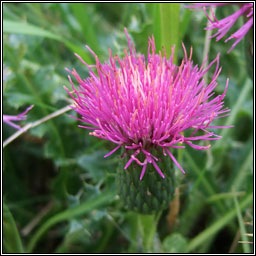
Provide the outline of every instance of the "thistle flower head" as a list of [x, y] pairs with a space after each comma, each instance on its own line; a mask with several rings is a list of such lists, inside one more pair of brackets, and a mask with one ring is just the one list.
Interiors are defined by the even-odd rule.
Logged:
[[[78, 82], [79, 86], [75, 87], [69, 75], [69, 80], [72, 86], [72, 92], [65, 88], [70, 96], [75, 102], [74, 110], [82, 117], [77, 119], [89, 125], [79, 127], [94, 130], [89, 134], [110, 141], [118, 145], [104, 157], [107, 157], [123, 146], [127, 155], [131, 156], [123, 168], [126, 169], [134, 161], [141, 166], [140, 180], [144, 175], [148, 165], [152, 165], [163, 179], [165, 174], [156, 163], [160, 160], [151, 152], [161, 149], [163, 155], [170, 157], [182, 172], [184, 171], [171, 152], [169, 148], [183, 148], [187, 145], [198, 150], [206, 149], [211, 146], [197, 146], [194, 141], [205, 140], [216, 140], [222, 138], [207, 129], [224, 127], [210, 125], [213, 120], [227, 115], [228, 109], [223, 109], [223, 101], [228, 85], [228, 79], [222, 95], [216, 96], [213, 91], [217, 85], [217, 79], [221, 70], [219, 66], [219, 54], [206, 68], [204, 61], [201, 67], [192, 63], [192, 47], [188, 58], [184, 44], [183, 47], [185, 56], [180, 65], [173, 64], [174, 46], [170, 58], [160, 52], [156, 54], [154, 37], [149, 38], [147, 57], [136, 53], [135, 46], [131, 41], [125, 28], [129, 46], [129, 53], [124, 49], [124, 57], [120, 57], [109, 52], [109, 61], [101, 63], [95, 53], [87, 47], [95, 57], [96, 65], [90, 66], [77, 55], [80, 60], [89, 70], [90, 76], [83, 80], [75, 70], [67, 70]], [[204, 81], [203, 77], [213, 65], [217, 66], [209, 84]]]
[[[246, 16], [247, 20], [243, 26], [225, 40], [225, 43], [232, 39], [235, 39], [235, 41], [231, 47], [228, 51], [228, 53], [240, 42], [250, 29], [253, 25], [253, 3], [195, 3], [195, 4], [185, 7], [194, 8], [198, 8], [203, 7], [203, 9], [209, 21], [209, 25], [204, 29], [208, 30], [217, 29], [219, 30], [212, 36], [209, 38], [213, 38], [216, 37], [216, 41], [218, 41], [226, 35], [233, 25], [238, 19], [238, 18], [242, 16]], [[229, 16], [226, 17], [220, 20], [217, 19], [214, 14], [213, 10], [211, 9], [212, 18], [211, 19], [206, 10], [207, 7], [216, 6], [230, 5], [231, 4], [239, 4], [241, 8]]]
[[13, 115], [3, 115], [3, 122], [14, 128], [19, 130], [20, 129], [22, 128], [18, 125], [13, 122], [15, 121], [19, 121], [26, 120], [27, 116], [26, 115], [33, 107], [33, 105], [32, 105], [29, 107], [23, 112], [15, 116]]

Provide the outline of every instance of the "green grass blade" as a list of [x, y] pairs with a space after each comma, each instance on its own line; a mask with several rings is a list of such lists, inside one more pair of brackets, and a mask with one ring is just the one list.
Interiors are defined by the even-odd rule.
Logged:
[[[209, 239], [211, 236], [215, 234], [219, 231], [225, 226], [233, 219], [235, 218], [237, 212], [236, 208], [233, 208], [221, 218], [214, 223], [208, 228], [203, 231], [189, 242], [187, 249], [186, 247], [186, 252], [190, 252], [192, 251]], [[250, 204], [253, 202], [253, 193], [250, 193], [243, 199], [239, 205], [239, 208], [242, 210], [246, 208]]]
[[176, 47], [174, 57], [174, 63], [177, 63], [177, 58], [178, 50], [180, 43], [179, 25], [180, 21], [180, 4], [178, 3], [161, 3], [160, 5], [160, 9], [161, 31], [161, 38], [162, 44], [166, 50], [167, 58], [170, 56], [171, 52], [171, 48], [174, 44]]
[[[246, 231], [244, 223], [238, 201], [236, 196], [234, 194], [234, 200], [237, 216], [240, 228], [241, 235], [242, 239], [242, 241], [248, 241], [247, 237], [246, 236]], [[251, 252], [249, 244], [245, 243], [242, 244], [242, 245], [244, 252], [245, 253], [249, 253]]]
[[[251, 79], [248, 78], [245, 82], [239, 97], [236, 102], [236, 103], [232, 109], [231, 108], [231, 112], [224, 125], [224, 126], [233, 125], [235, 121], [237, 114], [240, 110], [242, 105], [245, 101], [247, 97], [250, 90], [252, 90], [253, 87]], [[222, 129], [220, 135], [220, 136], [224, 137], [227, 136], [228, 133], [231, 132], [231, 129]], [[223, 143], [222, 140], [218, 140], [215, 144], [214, 147], [218, 147]]]
[[14, 219], [8, 207], [4, 202], [3, 205], [3, 245], [7, 253], [24, 253], [24, 251], [20, 236]]
[[37, 243], [44, 233], [50, 228], [60, 222], [68, 220], [87, 213], [93, 210], [94, 209], [98, 208], [107, 204], [113, 200], [115, 193], [112, 191], [107, 191], [102, 194], [95, 197], [84, 202], [76, 207], [69, 209], [65, 210], [62, 212], [57, 214], [46, 221], [39, 229], [34, 235], [30, 241], [27, 248], [28, 252], [32, 252]]
[[88, 8], [88, 4], [80, 3], [71, 3], [70, 6], [76, 18], [76, 19], [80, 25], [86, 42], [94, 52], [98, 55], [99, 55], [101, 51], [100, 46], [98, 42], [98, 40], [96, 36], [96, 31], [92, 23], [90, 15]]
[[192, 12], [187, 8], [185, 8], [185, 12], [182, 18], [180, 25], [180, 39], [183, 40], [184, 36], [185, 36], [190, 24], [190, 19]]
[[10, 9], [8, 5], [9, 4], [3, 4], [3, 19], [19, 20], [20, 18], [14, 13]]
[[219, 193], [209, 197], [207, 200], [208, 203], [211, 203], [215, 201], [220, 200], [230, 199], [234, 197], [234, 195], [238, 196], [242, 196], [246, 193], [242, 191], [240, 192], [233, 192], [223, 193]]
[[[184, 151], [184, 155], [187, 161], [189, 166], [190, 166], [192, 171], [194, 172], [197, 177], [198, 175], [197, 185], [198, 187], [199, 181], [200, 181], [204, 187], [208, 194], [208, 196], [212, 196], [216, 194], [216, 192], [211, 184], [204, 175], [205, 168], [204, 170], [200, 170], [200, 169], [187, 151]], [[225, 207], [221, 201], [216, 201], [215, 203], [218, 208], [220, 212], [225, 212]]]
[[50, 32], [33, 25], [28, 24], [23, 22], [19, 22], [7, 20], [4, 20], [3, 23], [3, 32], [6, 33], [20, 34], [31, 35], [37, 36], [44, 37], [60, 41], [62, 40], [62, 38]]
[[231, 184], [233, 190], [237, 191], [239, 190], [241, 185], [243, 184], [245, 179], [248, 174], [248, 172], [247, 171], [250, 166], [253, 166], [253, 149], [252, 147], [248, 155], [241, 166], [238, 173]]
[[211, 194], [211, 196], [215, 194], [215, 192], [212, 186], [211, 185], [202, 173], [204, 172], [204, 170], [200, 170], [200, 168], [198, 167], [193, 159], [190, 154], [186, 151], [184, 151], [184, 155], [187, 161], [189, 166], [190, 166], [192, 170], [199, 178], [201, 182], [207, 191], [210, 196]]
[[84, 50], [80, 47], [60, 36], [48, 31], [36, 26], [22, 22], [18, 22], [9, 20], [4, 20], [3, 23], [3, 33], [20, 34], [35, 36], [38, 36], [51, 39], [56, 40], [66, 45], [66, 47], [70, 49], [73, 52], [75, 52], [81, 56], [88, 64], [92, 64], [93, 63], [92, 59], [90, 55], [86, 53], [85, 48]]
[[158, 51], [161, 50], [162, 43], [161, 32], [161, 21], [160, 8], [160, 4], [156, 3], [152, 4], [150, 4], [150, 5], [153, 10], [152, 9], [153, 17], [153, 33], [155, 40], [156, 52], [160, 52]]

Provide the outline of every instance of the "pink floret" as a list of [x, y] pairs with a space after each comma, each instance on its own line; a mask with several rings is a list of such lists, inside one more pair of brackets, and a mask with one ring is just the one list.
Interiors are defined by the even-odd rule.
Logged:
[[[246, 16], [247, 20], [243, 26], [225, 40], [225, 43], [232, 39], [235, 39], [235, 41], [231, 47], [228, 51], [229, 54], [233, 48], [241, 41], [253, 25], [253, 3], [194, 3], [196, 4], [186, 6], [186, 7], [191, 8], [203, 8], [204, 11], [210, 23], [205, 29], [208, 30], [217, 29], [218, 31], [210, 38], [216, 37], [216, 41], [218, 41], [226, 35], [237, 20], [242, 16]], [[239, 4], [241, 8], [231, 15], [220, 20], [217, 20], [217, 19], [212, 11], [211, 9], [211, 11], [213, 18], [214, 19], [211, 19], [206, 10], [207, 7], [218, 6], [229, 5], [232, 4]]]

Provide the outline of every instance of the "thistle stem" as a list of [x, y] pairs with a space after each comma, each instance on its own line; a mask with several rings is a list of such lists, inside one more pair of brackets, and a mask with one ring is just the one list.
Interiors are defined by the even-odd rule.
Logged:
[[138, 216], [138, 225], [139, 231], [141, 238], [142, 242], [143, 252], [148, 253], [150, 253], [155, 252], [154, 243], [155, 245], [154, 241], [156, 237], [158, 221], [159, 221], [162, 211], [159, 212], [151, 215], [140, 214], [136, 215]]
[[10, 143], [16, 139], [24, 133], [28, 131], [30, 129], [40, 125], [41, 124], [49, 120], [65, 113], [66, 112], [71, 110], [70, 106], [65, 106], [64, 108], [57, 110], [57, 111], [50, 114], [34, 122], [29, 123], [19, 130], [12, 135], [4, 141], [3, 145], [3, 149], [4, 148]]

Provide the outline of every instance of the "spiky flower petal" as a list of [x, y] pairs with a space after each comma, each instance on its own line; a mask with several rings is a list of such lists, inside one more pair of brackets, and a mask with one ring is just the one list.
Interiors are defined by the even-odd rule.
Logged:
[[[170, 59], [160, 53], [156, 55], [154, 38], [149, 38], [148, 52], [147, 57], [136, 53], [134, 45], [131, 41], [125, 28], [129, 46], [129, 53], [124, 49], [124, 57], [113, 56], [110, 49], [109, 62], [101, 63], [95, 53], [87, 46], [96, 59], [96, 66], [89, 65], [76, 55], [89, 70], [90, 76], [83, 80], [75, 70], [66, 70], [75, 77], [80, 86], [75, 87], [69, 75], [69, 80], [72, 86], [72, 92], [65, 88], [70, 96], [75, 102], [74, 110], [81, 116], [79, 120], [92, 126], [80, 126], [80, 127], [94, 130], [91, 135], [110, 141], [118, 145], [106, 157], [110, 155], [123, 146], [130, 157], [124, 167], [125, 170], [134, 162], [141, 166], [140, 180], [145, 175], [147, 165], [152, 165], [161, 177], [165, 177], [165, 170], [161, 170], [158, 165], [159, 159], [152, 154], [153, 150], [162, 150], [162, 154], [171, 158], [182, 172], [184, 171], [171, 152], [169, 148], [184, 148], [186, 144], [198, 150], [206, 149], [210, 147], [197, 145], [195, 141], [206, 140], [217, 140], [221, 137], [206, 129], [225, 127], [210, 125], [213, 120], [228, 115], [229, 109], [223, 109], [223, 101], [228, 85], [228, 79], [222, 95], [216, 96], [214, 90], [217, 85], [217, 79], [221, 71], [219, 64], [219, 55], [205, 68], [205, 60], [200, 68], [192, 63], [192, 47], [189, 58], [183, 45], [185, 57], [179, 66], [173, 64], [174, 47]], [[213, 65], [217, 66], [209, 84], [205, 83], [203, 77]], [[97, 72], [93, 71], [95, 67]], [[184, 134], [190, 131], [188, 135]]]
[[14, 128], [19, 130], [20, 129], [22, 128], [18, 125], [13, 122], [16, 121], [21, 121], [26, 119], [26, 115], [33, 107], [33, 105], [32, 105], [29, 107], [23, 112], [15, 116], [13, 115], [3, 115], [3, 122]]
[[[218, 41], [225, 36], [237, 20], [242, 16], [246, 16], [247, 20], [243, 26], [225, 40], [225, 43], [232, 39], [235, 39], [235, 41], [231, 47], [228, 51], [228, 53], [240, 42], [250, 29], [253, 25], [253, 3], [195, 3], [195, 4], [185, 7], [194, 8], [203, 7], [203, 9], [210, 23], [208, 27], [204, 28], [207, 30], [218, 29], [217, 33], [216, 33], [210, 38], [216, 37], [216, 41]], [[206, 7], [217, 6], [229, 5], [232, 4], [239, 4], [241, 8], [231, 15], [220, 20], [217, 20], [211, 8], [211, 11], [213, 19], [210, 18], [206, 10]]]

